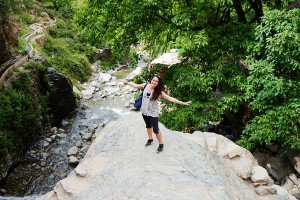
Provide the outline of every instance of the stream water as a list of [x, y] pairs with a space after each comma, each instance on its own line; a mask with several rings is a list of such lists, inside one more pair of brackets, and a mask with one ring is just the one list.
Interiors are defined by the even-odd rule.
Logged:
[[[49, 145], [45, 145], [45, 140], [40, 141], [27, 153], [25, 157], [19, 165], [14, 167], [10, 170], [9, 174], [1, 183], [0, 187], [5, 196], [0, 196], [0, 199], [20, 199], [17, 197], [22, 197], [21, 199], [25, 199], [44, 194], [52, 190], [56, 183], [64, 178], [73, 170], [75, 166], [70, 166], [68, 158], [68, 149], [73, 146], [78, 146], [82, 147], [80, 152], [75, 156], [80, 159], [83, 158], [88, 148], [92, 141], [87, 142], [82, 140], [80, 133], [82, 131], [88, 132], [99, 131], [109, 122], [130, 111], [130, 108], [125, 108], [124, 105], [128, 104], [133, 95], [132, 93], [123, 94], [121, 91], [116, 94], [109, 95], [104, 98], [99, 95], [94, 95], [91, 99], [80, 102], [78, 107], [71, 117], [63, 120], [61, 127], [57, 127], [57, 135], [47, 137], [53, 140], [49, 142]], [[128, 70], [124, 70], [112, 73], [116, 85], [110, 86], [110, 88], [119, 87], [119, 81], [125, 78], [129, 72]], [[107, 86], [103, 83], [102, 89]], [[98, 77], [94, 77], [90, 80], [96, 79]]]

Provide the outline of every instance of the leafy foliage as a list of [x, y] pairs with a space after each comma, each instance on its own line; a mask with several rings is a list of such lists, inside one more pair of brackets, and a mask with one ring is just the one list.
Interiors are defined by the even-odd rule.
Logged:
[[45, 2], [44, 3], [46, 8], [51, 9], [58, 11], [59, 10], [63, 17], [70, 19], [72, 18], [74, 14], [74, 10], [72, 5], [72, 1], [68, 0], [45, 0]]
[[61, 72], [65, 74], [74, 80], [85, 81], [90, 77], [91, 71], [89, 59], [92, 61], [94, 57], [96, 49], [84, 40], [84, 37], [80, 33], [73, 25], [72, 22], [66, 24], [63, 20], [59, 20], [58, 25], [56, 29], [50, 31], [50, 36], [46, 37], [45, 46], [43, 50], [46, 55], [46, 59], [48, 64], [56, 69]]
[[[185, 101], [191, 100], [193, 104], [187, 107], [182, 107], [174, 112], [165, 111], [160, 120], [165, 124], [177, 130], [184, 130], [190, 132], [201, 129], [210, 121], [222, 121], [227, 114], [237, 112], [243, 104], [244, 98], [244, 92], [246, 75], [236, 64], [236, 60], [239, 60], [245, 53], [248, 44], [251, 44], [253, 29], [250, 27], [242, 24], [238, 26], [224, 25], [213, 29], [208, 28], [193, 36], [182, 36], [177, 40], [178, 44], [182, 47], [183, 55], [188, 61], [181, 64], [176, 67], [172, 67], [164, 70], [164, 81], [173, 96], [177, 97]], [[222, 37], [222, 41], [218, 40]], [[173, 107], [177, 105], [169, 105]]]
[[18, 2], [14, 0], [1, 0], [0, 3], [0, 18], [4, 18], [8, 16], [9, 16], [9, 15], [13, 10], [14, 9], [18, 6]]
[[299, 121], [294, 119], [298, 117], [299, 89], [299, 11], [271, 11], [275, 8], [282, 8], [288, 4], [289, 0], [275, 1], [266, 0], [260, 1], [227, 1], [222, 0], [206, 1], [176, 1], [172, 0], [146, 1], [125, 0], [116, 2], [112, 0], [90, 0], [87, 6], [83, 6], [76, 16], [77, 21], [92, 42], [101, 46], [110, 46], [115, 57], [120, 59], [127, 55], [132, 46], [143, 43], [146, 49], [150, 51], [152, 58], [161, 53], [173, 48], [178, 48], [184, 62], [170, 68], [164, 68], [157, 66], [143, 76], [147, 81], [151, 73], [163, 71], [164, 75], [163, 79], [169, 93], [180, 100], [193, 102], [190, 106], [184, 107], [164, 102], [165, 106], [160, 120], [170, 128], [189, 132], [200, 129], [210, 121], [223, 121], [230, 116], [243, 112], [240, 118], [235, 118], [245, 130], [240, 143], [249, 148], [259, 144], [263, 144], [277, 141], [288, 146], [298, 146], [296, 134], [299, 130]]
[[42, 130], [44, 121], [47, 117], [46, 116], [47, 110], [45, 106], [46, 104], [45, 99], [41, 98], [42, 99], [37, 98], [36, 94], [31, 85], [28, 73], [19, 73], [20, 79], [19, 81], [14, 81], [11, 87], [7, 88], [0, 96], [0, 145], [3, 147], [7, 147], [11, 148], [15, 141], [23, 141], [24, 146], [30, 144], [38, 135]]
[[300, 125], [299, 121], [300, 117], [300, 88], [300, 64], [299, 59], [300, 53], [299, 49], [300, 35], [300, 9], [295, 9], [290, 11], [271, 11], [266, 13], [261, 24], [256, 29], [256, 36], [257, 44], [248, 50], [251, 53], [247, 60], [250, 66], [250, 75], [247, 79], [246, 95], [251, 107], [255, 113], [255, 117], [251, 120], [244, 131], [244, 134], [240, 143], [250, 148], [258, 144], [267, 144], [277, 142], [289, 147], [300, 148], [300, 138], [298, 137]]
[[174, 42], [181, 36], [192, 37], [197, 36], [201, 31], [208, 27], [220, 25], [230, 22], [224, 16], [224, 12], [230, 12], [232, 5], [229, 1], [213, 1], [209, 2], [203, 1], [176, 1], [172, 0], [156, 1], [137, 1], [127, 0], [116, 3], [114, 0], [91, 0], [86, 8], [84, 6], [82, 10], [77, 16], [77, 21], [87, 33], [91, 41], [101, 44], [103, 46], [109, 46], [114, 50], [114, 55], [120, 58], [125, 55], [129, 51], [128, 47], [137, 44], [141, 41], [152, 51], [153, 55], [166, 51], [167, 49], [174, 48]]
[[42, 71], [46, 70], [46, 68], [41, 62], [33, 61], [32, 61], [27, 63], [24, 65], [25, 70], [26, 69], [36, 69], [40, 71]]

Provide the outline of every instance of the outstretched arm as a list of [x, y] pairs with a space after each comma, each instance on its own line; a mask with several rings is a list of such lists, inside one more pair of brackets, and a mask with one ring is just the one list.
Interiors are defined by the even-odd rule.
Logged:
[[126, 80], [124, 82], [125, 85], [128, 85], [135, 88], [143, 89], [145, 85], [145, 83], [139, 84], [135, 84], [137, 83], [130, 82]]
[[175, 98], [168, 95], [163, 91], [162, 90], [161, 95], [162, 97], [167, 100], [173, 103], [175, 103], [181, 105], [186, 105], [186, 106], [190, 104], [191, 102], [192, 101], [184, 102], [183, 102]]

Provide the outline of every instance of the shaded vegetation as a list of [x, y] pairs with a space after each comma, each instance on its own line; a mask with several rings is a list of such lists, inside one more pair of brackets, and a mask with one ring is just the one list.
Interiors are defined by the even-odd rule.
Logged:
[[[18, 38], [19, 42], [16, 45], [16, 50], [14, 50], [14, 55], [18, 56], [27, 52], [26, 45], [23, 40], [22, 36], [30, 31], [28, 26], [32, 23], [36, 22], [35, 20], [43, 16], [42, 12], [46, 12], [45, 3], [50, 17], [56, 18], [57, 22], [57, 27], [52, 28], [46, 38], [44, 50], [36, 44], [35, 47], [39, 52], [45, 56], [46, 60], [43, 64], [35, 61], [27, 63], [24, 67], [26, 69], [34, 69], [40, 71], [44, 71], [48, 66], [53, 67], [68, 77], [75, 83], [78, 81], [87, 81], [91, 74], [91, 66], [90, 62], [94, 62], [96, 49], [87, 42], [83, 34], [74, 24], [72, 20], [74, 11], [71, 5], [71, 1], [64, 1], [61, 5], [54, 1], [44, 1], [24, 0], [20, 1], [10, 0], [5, 0], [0, 2], [0, 12], [2, 19], [9, 19], [16, 23], [22, 30]], [[43, 130], [47, 124], [43, 122], [48, 118], [48, 99], [47, 94], [37, 94], [41, 93], [31, 81], [29, 74], [20, 71], [12, 83], [8, 88], [3, 87], [1, 90], [0, 99], [0, 146], [11, 148], [16, 140], [23, 141], [23, 145], [27, 148]]]
[[23, 147], [27, 147], [39, 136], [48, 120], [47, 113], [47, 98], [46, 94], [42, 95], [37, 95], [41, 92], [33, 85], [32, 80], [28, 72], [19, 72], [19, 78], [12, 82], [10, 86], [3, 91], [0, 96], [0, 144], [3, 150], [5, 147], [12, 148], [15, 141], [22, 141]]

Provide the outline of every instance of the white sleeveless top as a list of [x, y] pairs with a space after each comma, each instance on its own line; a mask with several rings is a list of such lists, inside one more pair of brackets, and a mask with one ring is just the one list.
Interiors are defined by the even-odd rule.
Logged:
[[141, 109], [143, 115], [154, 117], [158, 117], [159, 114], [158, 99], [154, 101], [151, 101], [152, 96], [153, 92], [152, 92], [150, 96], [147, 96], [147, 92], [150, 86], [151, 85], [147, 83], [147, 84], [143, 92], [142, 104]]

